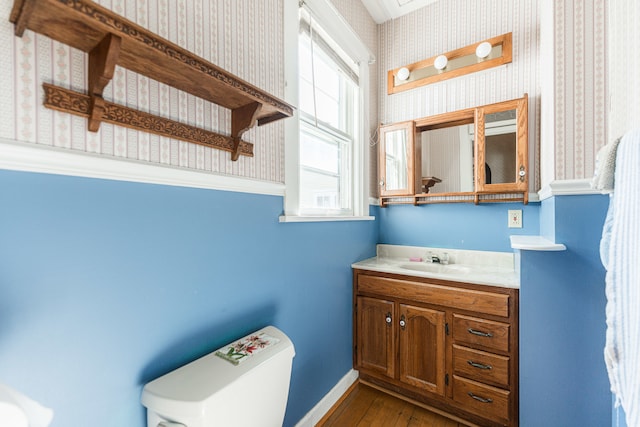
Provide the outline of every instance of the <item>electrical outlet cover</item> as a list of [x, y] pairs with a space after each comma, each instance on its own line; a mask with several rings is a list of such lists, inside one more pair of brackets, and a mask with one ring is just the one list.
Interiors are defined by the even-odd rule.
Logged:
[[508, 210], [508, 227], [511, 228], [522, 228], [522, 210]]

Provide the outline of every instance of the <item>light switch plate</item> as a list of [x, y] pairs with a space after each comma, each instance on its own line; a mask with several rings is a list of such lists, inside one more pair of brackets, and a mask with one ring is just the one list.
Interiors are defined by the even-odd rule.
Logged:
[[522, 228], [522, 210], [508, 210], [508, 227], [511, 228]]

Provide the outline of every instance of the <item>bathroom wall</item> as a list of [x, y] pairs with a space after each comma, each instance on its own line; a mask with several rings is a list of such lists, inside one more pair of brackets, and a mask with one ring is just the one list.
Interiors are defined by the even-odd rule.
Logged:
[[[539, 174], [539, 129], [540, 103], [538, 47], [539, 35], [538, 0], [515, 1], [493, 0], [478, 2], [462, 0], [436, 2], [416, 11], [380, 25], [379, 71], [378, 91], [379, 97], [379, 121], [385, 124], [443, 113], [522, 97], [525, 92], [529, 95], [529, 151], [530, 191], [534, 192], [540, 189]], [[392, 69], [416, 62], [509, 32], [513, 32], [513, 61], [509, 64], [392, 95], [387, 95], [387, 72]]]
[[542, 132], [541, 144], [542, 186], [556, 180], [585, 179], [593, 176], [597, 151], [607, 142], [607, 122], [612, 115], [607, 114], [608, 93], [607, 87], [607, 31], [616, 26], [607, 26], [606, 5], [618, 2], [575, 0], [541, 0], [541, 62], [541, 84], [543, 105], [541, 114]]
[[[380, 47], [378, 57], [380, 78], [378, 83], [380, 122], [387, 123], [432, 115], [520, 97], [526, 92], [529, 96], [530, 193], [539, 190], [539, 95], [538, 2], [534, 0], [515, 2], [504, 0], [493, 0], [480, 3], [461, 0], [437, 2], [409, 14], [387, 22], [379, 27]], [[483, 250], [510, 251], [509, 234], [537, 234], [539, 226], [538, 215], [539, 205], [534, 203], [528, 205], [505, 203], [476, 205], [468, 204], [425, 205], [420, 207], [408, 206], [392, 206], [378, 210], [382, 243], [413, 244]], [[508, 32], [513, 32], [513, 63], [392, 95], [386, 93], [386, 74], [388, 70], [418, 61]], [[508, 209], [523, 209], [523, 229], [507, 229]]]
[[54, 427], [79, 426], [106, 427], [146, 427], [145, 411], [139, 402], [143, 384], [264, 325], [274, 324], [290, 336], [296, 348], [285, 426], [295, 425], [351, 368], [351, 263], [373, 255], [378, 237], [374, 221], [302, 224], [279, 224], [282, 197], [18, 172], [0, 171], [0, 317], [0, 380], [55, 410]]
[[520, 318], [520, 424], [529, 427], [560, 426], [607, 426], [612, 424], [611, 394], [603, 354], [606, 330], [605, 315], [605, 271], [599, 258], [599, 244], [609, 199], [606, 195], [573, 196], [552, 197], [542, 202], [544, 211], [549, 211], [550, 215], [543, 215], [543, 228], [554, 231], [556, 241], [566, 245], [567, 250], [559, 252], [521, 251]]
[[[108, 156], [114, 156], [146, 162], [284, 183], [283, 125], [281, 121], [249, 130], [245, 139], [254, 143], [255, 158], [243, 156], [235, 163], [230, 160], [231, 153], [103, 123], [97, 133], [86, 132], [86, 119], [46, 109], [42, 105], [42, 83], [47, 82], [81, 91], [86, 90], [87, 57], [84, 53], [27, 30], [22, 38], [13, 37], [13, 26], [8, 20], [12, 2], [6, 1], [0, 4], [0, 44], [6, 59], [0, 65], [3, 78], [0, 82], [0, 137]], [[205, 0], [192, 1], [145, 0], [99, 0], [99, 4], [166, 38], [278, 97], [284, 96], [282, 21], [282, 0], [251, 1]], [[114, 78], [105, 89], [105, 99], [225, 134], [230, 134], [230, 111], [117, 66]]]
[[[333, 223], [279, 224], [283, 197], [0, 170], [0, 344], [0, 380], [55, 409], [54, 426], [145, 426], [144, 409], [139, 402], [142, 384], [259, 327], [272, 323], [289, 334], [297, 348], [285, 425], [295, 425], [351, 368], [351, 262], [374, 255], [379, 232], [374, 221]], [[12, 1], [0, 2], [0, 50], [6, 60], [0, 62], [0, 144], [56, 147], [66, 152], [85, 153], [105, 159], [120, 158], [166, 167], [168, 177], [175, 171], [199, 171], [220, 181], [220, 175], [254, 179], [257, 186], [284, 182], [284, 130], [281, 121], [248, 131], [246, 139], [254, 143], [255, 157], [232, 162], [227, 153], [104, 124], [97, 134], [87, 132], [85, 120], [42, 108], [42, 81], [84, 90], [87, 55], [28, 31], [16, 39], [8, 19]], [[282, 0], [251, 1], [211, 0], [98, 0], [100, 4], [165, 37], [275, 95], [283, 97]], [[105, 97], [140, 109], [228, 133], [230, 112], [118, 67], [113, 82], [106, 88]], [[334, 1], [374, 52], [377, 43], [375, 23], [347, 1]]]
[[[41, 105], [43, 81], [81, 91], [86, 90], [86, 54], [28, 30], [22, 38], [13, 37], [13, 25], [5, 18], [0, 23], [0, 43], [8, 59], [0, 64], [0, 71], [4, 77], [0, 83], [0, 137], [108, 156], [113, 156], [213, 173], [220, 173], [280, 183], [284, 182], [284, 126], [282, 121], [254, 128], [245, 133], [245, 140], [254, 143], [254, 159], [242, 155], [236, 163], [230, 160], [231, 153], [103, 123], [97, 133], [86, 132], [86, 119], [46, 109]], [[283, 0], [241, 1], [219, 0], [174, 1], [164, 0], [97, 0], [96, 2], [280, 98], [284, 97], [283, 46]], [[104, 91], [104, 99], [225, 134], [230, 134], [230, 111], [117, 66], [114, 78]], [[359, 1], [331, 0], [373, 53], [377, 51], [377, 26]], [[371, 123], [374, 129], [377, 121], [377, 95], [374, 86], [370, 105]], [[0, 16], [8, 18], [12, 2], [7, 1], [0, 4]], [[371, 64], [371, 82], [377, 82], [377, 67]]]
[[[455, 204], [439, 204], [415, 206], [411, 205], [400, 205], [374, 209], [380, 228], [380, 243], [476, 250], [511, 252], [509, 235], [538, 235], [540, 204], [524, 205], [520, 203]], [[508, 209], [523, 210], [523, 228], [508, 228]]]

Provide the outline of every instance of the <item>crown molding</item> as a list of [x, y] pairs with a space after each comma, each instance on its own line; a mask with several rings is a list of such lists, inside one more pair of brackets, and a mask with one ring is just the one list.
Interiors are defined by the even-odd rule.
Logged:
[[182, 168], [169, 165], [153, 164], [147, 162], [89, 153], [19, 141], [4, 138], [0, 138], [0, 169], [83, 177], [165, 185], [239, 192], [267, 195], [284, 196], [285, 188], [284, 184]]

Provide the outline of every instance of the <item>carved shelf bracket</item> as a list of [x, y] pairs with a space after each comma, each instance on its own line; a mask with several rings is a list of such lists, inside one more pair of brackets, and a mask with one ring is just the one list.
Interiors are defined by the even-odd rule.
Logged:
[[121, 42], [121, 38], [110, 33], [104, 37], [100, 43], [89, 52], [88, 77], [88, 89], [91, 100], [91, 106], [89, 114], [88, 127], [89, 131], [97, 132], [99, 128], [101, 119], [104, 112], [104, 105], [103, 92], [108, 83], [112, 80], [120, 51]]
[[255, 102], [245, 106], [232, 110], [232, 130], [231, 135], [234, 142], [234, 146], [231, 159], [234, 161], [237, 160], [240, 153], [239, 150], [242, 134], [256, 124], [257, 117], [261, 109], [261, 103]]
[[[89, 0], [14, 0], [10, 20], [15, 26], [15, 35], [19, 37], [28, 29], [88, 53], [88, 95], [44, 83], [46, 107], [88, 118], [88, 131], [97, 132], [102, 121], [231, 152], [234, 162], [240, 155], [253, 156], [253, 145], [241, 139], [244, 132], [256, 125], [260, 126], [294, 115], [292, 106], [167, 40]], [[112, 79], [116, 65], [130, 70], [231, 110], [231, 136], [220, 134], [105, 101], [102, 92]]]

